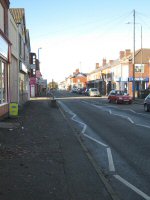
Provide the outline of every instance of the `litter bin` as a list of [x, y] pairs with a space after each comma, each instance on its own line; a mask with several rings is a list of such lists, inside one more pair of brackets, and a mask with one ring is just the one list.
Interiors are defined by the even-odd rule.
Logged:
[[9, 104], [9, 116], [12, 117], [17, 117], [18, 115], [18, 104], [14, 102], [13, 102]]

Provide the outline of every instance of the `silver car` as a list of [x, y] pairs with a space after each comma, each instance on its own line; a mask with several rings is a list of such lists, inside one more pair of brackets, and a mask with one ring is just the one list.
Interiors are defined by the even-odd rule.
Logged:
[[94, 96], [92, 97], [96, 96], [100, 96], [100, 93], [98, 89], [96, 88], [90, 88], [89, 91], [89, 96]]

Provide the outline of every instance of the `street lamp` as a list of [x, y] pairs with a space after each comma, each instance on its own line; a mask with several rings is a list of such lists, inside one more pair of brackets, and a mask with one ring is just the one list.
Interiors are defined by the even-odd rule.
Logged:
[[41, 48], [42, 50], [41, 46], [39, 49], [38, 47], [38, 61], [39, 59], [39, 52]]
[[[134, 37], [133, 46], [133, 99], [135, 99], [135, 24], [139, 24], [141, 27], [141, 90], [142, 88], [142, 69], [143, 57], [142, 42], [142, 25], [139, 23], [135, 23], [135, 10], [134, 12], [134, 21], [133, 25], [134, 23], [133, 30], [133, 39]], [[129, 24], [133, 24], [130, 22], [126, 23]]]
[[[133, 10], [133, 95], [133, 100], [135, 100], [135, 10]], [[126, 23], [128, 24], [132, 24], [131, 22]]]

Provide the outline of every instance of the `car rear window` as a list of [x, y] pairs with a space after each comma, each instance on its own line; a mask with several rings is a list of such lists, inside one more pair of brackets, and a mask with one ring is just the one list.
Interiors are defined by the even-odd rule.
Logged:
[[116, 94], [119, 95], [127, 95], [127, 93], [123, 91], [116, 91]]
[[95, 88], [92, 88], [91, 91], [99, 91]]

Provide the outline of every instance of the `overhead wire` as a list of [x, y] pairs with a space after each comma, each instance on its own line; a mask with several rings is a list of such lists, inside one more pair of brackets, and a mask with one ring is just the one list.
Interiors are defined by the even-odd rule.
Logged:
[[116, 23], [114, 22], [117, 21], [119, 19], [121, 22], [121, 19], [126, 17], [130, 15], [132, 13], [126, 13], [123, 15], [113, 17], [112, 16], [110, 21], [110, 19], [106, 19], [106, 17], [101, 18], [101, 19], [90, 21], [85, 22], [77, 25], [73, 24], [73, 25], [69, 27], [66, 25], [65, 24], [64, 28], [54, 31], [51, 31], [47, 33], [42, 33], [44, 34], [37, 35], [38, 38], [46, 36], [50, 36], [52, 34], [63, 33], [67, 31], [69, 32], [70, 31], [79, 29], [79, 31], [83, 31], [83, 33], [87, 26], [87, 30], [88, 29], [90, 28], [91, 31], [91, 26], [92, 24], [92, 31], [97, 30], [98, 30], [100, 26], [103, 27], [103, 31], [107, 26], [109, 29], [109, 24], [110, 26], [111, 24], [110, 29], [112, 25]]

